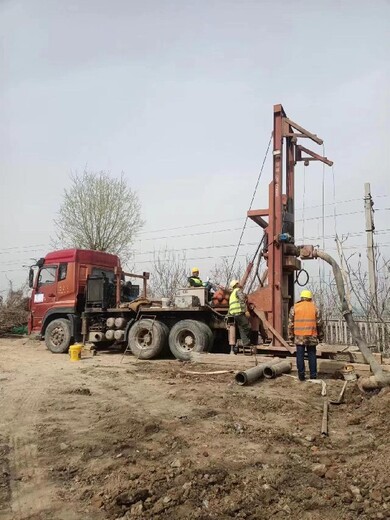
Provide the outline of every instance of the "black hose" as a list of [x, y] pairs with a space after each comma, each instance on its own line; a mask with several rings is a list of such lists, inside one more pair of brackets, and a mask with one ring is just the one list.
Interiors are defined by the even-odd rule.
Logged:
[[227, 316], [224, 314], [222, 314], [217, 311], [210, 306], [210, 305], [206, 303], [205, 306], [205, 307], [209, 308], [212, 312], [218, 316], [219, 317], [224, 318]]
[[[254, 275], [247, 290], [247, 293], [250, 293], [252, 289], [256, 277], [258, 278], [260, 283], [261, 283], [261, 281], [258, 272], [259, 274], [259, 268], [262, 256], [262, 251], [260, 251], [258, 255], [258, 258], [255, 270], [255, 277]], [[263, 240], [265, 235], [264, 234], [260, 245], [262, 245]], [[256, 253], [257, 254], [259, 250], [259, 248]], [[256, 257], [254, 257], [253, 262], [255, 258]]]
[[[305, 269], [302, 269], [297, 272], [295, 282], [298, 286], [302, 287], [308, 284], [309, 280], [310, 279], [309, 274]], [[299, 278], [302, 273], [305, 273], [306, 275], [306, 279], [304, 283], [299, 282]]]

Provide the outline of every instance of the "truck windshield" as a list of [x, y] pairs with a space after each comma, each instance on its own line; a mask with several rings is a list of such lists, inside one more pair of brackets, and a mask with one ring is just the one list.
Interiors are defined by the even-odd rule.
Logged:
[[49, 267], [44, 267], [40, 270], [39, 274], [38, 283], [38, 287], [45, 285], [53, 284], [55, 281], [56, 277], [56, 273], [57, 267], [55, 266], [47, 266]]

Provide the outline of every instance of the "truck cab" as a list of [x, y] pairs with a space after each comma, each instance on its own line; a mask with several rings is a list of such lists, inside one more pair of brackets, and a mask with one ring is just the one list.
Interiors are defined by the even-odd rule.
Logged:
[[49, 253], [37, 262], [36, 266], [37, 270], [34, 277], [34, 272], [31, 267], [29, 279], [32, 290], [29, 309], [28, 332], [45, 339], [47, 347], [53, 352], [59, 353], [67, 351], [71, 342], [79, 340], [81, 332], [81, 317], [85, 304], [85, 290], [88, 277], [95, 276], [104, 276], [113, 282], [117, 273], [121, 270], [120, 259], [115, 255], [98, 251], [75, 249], [67, 249]]

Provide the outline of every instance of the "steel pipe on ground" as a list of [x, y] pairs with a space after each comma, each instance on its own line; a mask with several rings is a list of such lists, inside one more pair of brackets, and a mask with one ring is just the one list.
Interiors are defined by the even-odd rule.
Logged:
[[264, 370], [264, 377], [270, 379], [282, 374], [282, 373], [286, 373], [291, 371], [291, 365], [290, 361], [280, 361], [279, 363], [269, 366], [267, 366]]
[[238, 372], [235, 377], [236, 383], [241, 386], [247, 385], [251, 384], [259, 379], [264, 376], [264, 368], [280, 363], [280, 358], [276, 358], [258, 365], [247, 370]]

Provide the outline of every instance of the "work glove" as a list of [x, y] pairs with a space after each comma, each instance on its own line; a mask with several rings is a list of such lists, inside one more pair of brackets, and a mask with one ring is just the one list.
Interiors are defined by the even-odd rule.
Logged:
[[248, 319], [250, 317], [250, 313], [251, 312], [247, 311], [246, 310], [245, 315]]

